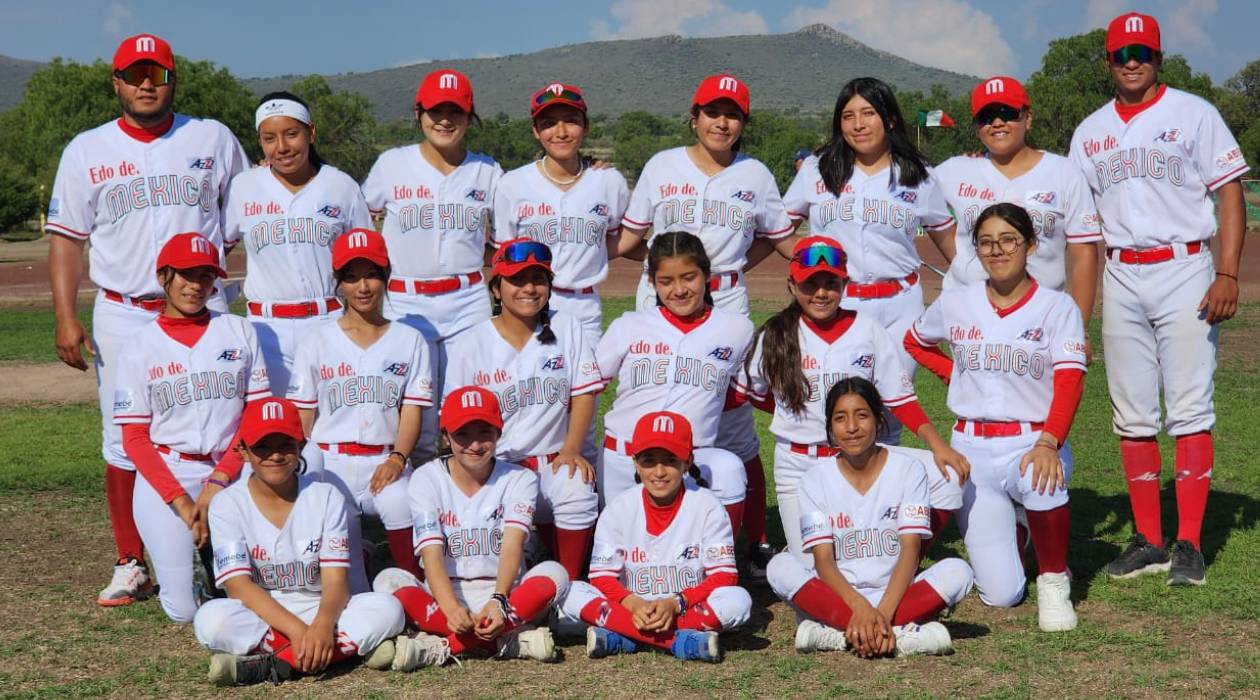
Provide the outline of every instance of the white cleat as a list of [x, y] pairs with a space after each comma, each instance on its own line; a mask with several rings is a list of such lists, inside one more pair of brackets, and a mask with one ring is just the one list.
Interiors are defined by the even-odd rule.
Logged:
[[395, 671], [410, 672], [423, 667], [440, 667], [453, 658], [448, 641], [445, 637], [420, 632], [413, 637], [401, 635], [394, 639], [394, 655], [390, 668]]
[[950, 635], [946, 627], [938, 622], [929, 622], [922, 625], [911, 623], [893, 628], [896, 639], [896, 656], [919, 655], [945, 655], [953, 652], [952, 641]]
[[1071, 631], [1077, 627], [1077, 617], [1070, 598], [1071, 586], [1068, 574], [1064, 573], [1048, 573], [1039, 575], [1037, 579], [1037, 601], [1039, 624], [1041, 630], [1047, 632]]
[[798, 652], [807, 653], [818, 651], [843, 651], [847, 649], [847, 641], [843, 631], [839, 630], [806, 618], [799, 623], [795, 637], [795, 647]]
[[129, 605], [136, 601], [146, 599], [153, 592], [153, 585], [148, 575], [147, 569], [143, 563], [132, 558], [128, 559], [116, 565], [110, 582], [98, 595], [98, 604], [104, 607], [113, 607]]
[[546, 662], [558, 661], [554, 640], [550, 629], [546, 627], [540, 627], [511, 633], [500, 637], [496, 657], [500, 659], [530, 659]]
[[409, 572], [400, 568], [393, 567], [384, 569], [372, 580], [372, 591], [390, 594], [404, 587], [422, 587], [421, 581]]

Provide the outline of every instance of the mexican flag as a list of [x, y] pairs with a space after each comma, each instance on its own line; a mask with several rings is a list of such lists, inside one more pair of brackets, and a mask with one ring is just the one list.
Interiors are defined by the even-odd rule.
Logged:
[[918, 110], [918, 125], [925, 127], [932, 127], [951, 128], [955, 126], [954, 120], [942, 110], [935, 110], [931, 111], [925, 110]]

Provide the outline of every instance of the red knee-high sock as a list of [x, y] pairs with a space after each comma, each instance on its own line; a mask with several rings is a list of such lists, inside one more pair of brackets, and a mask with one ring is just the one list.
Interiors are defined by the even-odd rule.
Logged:
[[1175, 490], [1177, 501], [1179, 521], [1177, 539], [1190, 541], [1197, 549], [1201, 549], [1200, 540], [1203, 519], [1210, 489], [1214, 458], [1214, 443], [1210, 431], [1206, 431], [1177, 437], [1175, 451], [1176, 471]]
[[[269, 648], [276, 658], [285, 662], [295, 669], [298, 665], [294, 657], [294, 650], [289, 639], [277, 629], [271, 628], [262, 645], [264, 649]], [[334, 644], [330, 664], [334, 664], [357, 655], [358, 649], [357, 645], [350, 641], [342, 631], [336, 631], [334, 639]]]
[[933, 508], [930, 512], [930, 525], [931, 535], [927, 540], [923, 541], [920, 552], [920, 558], [926, 557], [934, 545], [939, 539], [944, 529], [953, 515], [955, 511]]
[[470, 632], [459, 635], [451, 634], [447, 619], [434, 598], [423, 588], [408, 586], [396, 590], [393, 594], [402, 604], [407, 620], [424, 632], [446, 637], [449, 643], [452, 654], [459, 654], [471, 647], [480, 646], [484, 647], [488, 644]]
[[750, 545], [754, 545], [766, 542], [767, 496], [766, 479], [762, 461], [759, 455], [744, 463], [747, 479], [746, 499], [744, 503], [743, 528], [747, 540]]
[[141, 563], [145, 561], [143, 544], [134, 519], [133, 510], [133, 496], [136, 472], [106, 464], [105, 487], [110, 518], [119, 560], [134, 558]]
[[521, 623], [532, 620], [540, 615], [555, 599], [557, 592], [556, 584], [552, 579], [546, 576], [533, 576], [523, 580], [509, 593], [508, 600], [515, 615], [521, 621], [515, 624], [510, 621], [506, 631]]
[[583, 580], [585, 570], [589, 562], [589, 556], [593, 540], [594, 526], [573, 530], [554, 527], [555, 544], [552, 551], [557, 560], [566, 570], [571, 580]]
[[392, 530], [386, 530], [386, 536], [390, 552], [395, 566], [403, 569], [414, 575], [419, 579], [423, 581], [423, 573], [420, 567], [412, 546], [412, 535], [410, 527]]
[[734, 504], [725, 505], [724, 508], [731, 522], [733, 534], [737, 536], [739, 529], [739, 524], [743, 522], [743, 516], [745, 508], [745, 502], [741, 501]]
[[557, 552], [558, 547], [555, 523], [543, 523], [535, 522], [534, 525], [536, 534], [542, 542], [547, 548], [553, 558], [558, 556]]
[[911, 584], [908, 588], [896, 610], [892, 625], [903, 625], [911, 622], [920, 623], [928, 621], [934, 618], [948, 606], [946, 602], [926, 580], [921, 580]]
[[676, 628], [706, 631], [721, 631], [722, 623], [713, 610], [705, 601], [690, 606], [676, 618]]
[[1066, 504], [1047, 511], [1027, 511], [1030, 533], [1037, 559], [1040, 573], [1062, 573], [1067, 571], [1067, 551], [1070, 538], [1070, 505]]
[[634, 625], [632, 612], [620, 604], [611, 602], [604, 598], [597, 598], [584, 606], [580, 614], [582, 620], [591, 625], [605, 628], [632, 640], [661, 649], [669, 649], [673, 641], [674, 632], [654, 633], [644, 633]]
[[1160, 492], [1161, 458], [1157, 441], [1154, 437], [1146, 438], [1122, 438], [1120, 442], [1121, 458], [1127, 482], [1129, 495], [1135, 523], [1135, 529], [1156, 547], [1163, 547], [1160, 504]]
[[852, 615], [852, 611], [839, 595], [834, 592], [818, 578], [812, 578], [802, 587], [792, 599], [792, 603], [812, 618], [835, 629], [846, 629]]

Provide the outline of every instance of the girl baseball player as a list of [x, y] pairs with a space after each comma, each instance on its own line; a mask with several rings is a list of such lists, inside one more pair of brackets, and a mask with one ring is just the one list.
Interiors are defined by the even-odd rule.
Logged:
[[525, 237], [504, 242], [495, 253], [489, 286], [495, 315], [452, 340], [445, 384], [450, 387], [479, 385], [496, 393], [504, 410], [502, 435], [497, 443], [497, 457], [538, 473], [540, 495], [534, 520], [537, 530], [572, 579], [579, 578], [586, 563], [599, 505], [594, 488], [595, 470], [581, 452], [596, 411], [598, 393], [604, 386], [582, 323], [567, 314], [550, 312], [549, 303], [553, 277], [551, 252], [546, 244]]
[[578, 319], [592, 347], [601, 334], [601, 305], [596, 286], [608, 277], [608, 256], [614, 252], [629, 194], [625, 178], [613, 168], [589, 168], [580, 151], [589, 125], [586, 102], [577, 86], [554, 83], [536, 91], [529, 102], [533, 134], [544, 151], [542, 158], [505, 174], [496, 188], [494, 214], [494, 246], [523, 236], [546, 244], [554, 255], [553, 268], [555, 283], [551, 289], [551, 306]]
[[[411, 471], [408, 459], [420, 434], [423, 408], [433, 406], [430, 349], [424, 337], [412, 327], [385, 319], [382, 308], [391, 267], [383, 235], [367, 229], [353, 229], [333, 243], [332, 265], [339, 295], [344, 301], [344, 313], [311, 332], [299, 347], [289, 397], [299, 407], [307, 433], [318, 449], [325, 477], [341, 491], [350, 508], [349, 534], [353, 553], [361, 552], [361, 513], [380, 517], [395, 565], [418, 575], [419, 569], [412, 551], [407, 486]], [[350, 568], [350, 583], [352, 592], [368, 591], [368, 581], [361, 557], [355, 556]]]
[[875, 444], [884, 414], [879, 388], [860, 376], [842, 378], [827, 393], [826, 406], [828, 444], [836, 448], [836, 459], [817, 463], [800, 477], [800, 536], [805, 550], [813, 556], [808, 561], [791, 552], [780, 553], [771, 561], [768, 573], [773, 590], [805, 616], [798, 626], [795, 643], [799, 652], [852, 649], [864, 658], [894, 654], [945, 654], [953, 649], [948, 629], [931, 618], [966, 597], [973, 579], [969, 564], [958, 558], [946, 558], [918, 573], [921, 540], [930, 537], [927, 468], [911, 456]]
[[[318, 673], [330, 664], [356, 656], [367, 656], [369, 667], [390, 668], [398, 649], [392, 640], [404, 627], [403, 609], [394, 597], [379, 593], [349, 594], [347, 571], [354, 551], [349, 545], [346, 502], [336, 487], [298, 472], [304, 433], [297, 406], [286, 400], [269, 398], [249, 403], [242, 418], [237, 449], [251, 468], [250, 475], [222, 492], [211, 504], [208, 523], [213, 536], [216, 585], [225, 589], [230, 597], [209, 601], [197, 611], [193, 626], [199, 643], [212, 652], [208, 679], [216, 685], [241, 685], [287, 679], [295, 673]], [[421, 654], [401, 659], [415, 666]]]
[[132, 349], [120, 361], [113, 400], [113, 422], [121, 427], [127, 456], [136, 464], [141, 477], [135, 488], [133, 506], [142, 540], [148, 548], [160, 589], [159, 597], [163, 610], [175, 623], [191, 622], [200, 602], [194, 592], [194, 561], [196, 550], [208, 541], [206, 518], [211, 497], [228, 485], [231, 475], [239, 471], [239, 458], [228, 453], [246, 401], [270, 395], [270, 388], [256, 333], [245, 318], [207, 310], [206, 304], [218, 279], [226, 277], [217, 248], [200, 233], [183, 233], [172, 237], [157, 255], [157, 278], [166, 298], [163, 312], [133, 338]]
[[495, 457], [504, 424], [496, 394], [484, 388], [466, 385], [451, 392], [443, 403], [440, 423], [444, 442], [449, 443], [451, 455], [431, 461], [417, 470], [409, 488], [414, 524], [415, 547], [427, 574], [423, 583], [401, 569], [386, 569], [374, 579], [374, 590], [392, 593], [401, 601], [409, 621], [421, 630], [412, 641], [428, 650], [429, 657], [444, 660], [477, 648], [494, 651], [499, 658], [525, 658], [551, 662], [557, 658], [553, 639], [548, 627], [526, 628], [526, 624], [547, 614], [568, 591], [569, 579], [562, 565], [548, 560], [525, 571], [522, 560], [538, 497], [538, 477], [533, 471]]
[[357, 183], [345, 173], [322, 161], [315, 149], [315, 127], [307, 104], [289, 92], [271, 92], [261, 99], [254, 118], [267, 165], [244, 171], [232, 179], [224, 206], [224, 241], [228, 248], [242, 242], [247, 256], [247, 272], [244, 284], [250, 318], [258, 333], [271, 383], [282, 391], [287, 389], [299, 339], [342, 307], [335, 294], [331, 260], [333, 241], [351, 228], [371, 228], [367, 206]]
[[612, 499], [599, 519], [590, 567], [590, 583], [574, 582], [564, 603], [565, 613], [588, 623], [587, 652], [590, 659], [637, 651], [638, 643], [666, 650], [683, 660], [721, 661], [718, 632], [734, 629], [749, 619], [752, 601], [746, 590], [737, 586], [733, 531], [721, 504], [709, 490], [693, 459], [691, 425], [685, 416], [667, 410], [644, 414], [636, 424], [631, 444], [637, 485]]
[[759, 329], [752, 354], [733, 385], [739, 395], [774, 414], [769, 430], [776, 438], [774, 474], [779, 511], [790, 552], [803, 554], [799, 528], [798, 483], [800, 476], [819, 463], [833, 464], [837, 449], [827, 438], [828, 416], [824, 402], [831, 385], [847, 376], [858, 376], [874, 383], [885, 406], [930, 447], [935, 467], [929, 478], [934, 536], [942, 530], [951, 512], [961, 504], [961, 486], [969, 471], [968, 461], [945, 443], [920, 406], [911, 383], [903, 369], [896, 345], [883, 328], [867, 314], [840, 308], [847, 277], [845, 251], [832, 239], [815, 235], [798, 241], [789, 265], [788, 289], [793, 301]]
[[738, 370], [752, 340], [753, 326], [746, 316], [713, 306], [710, 291], [711, 265], [703, 243], [697, 236], [679, 230], [655, 234], [647, 259], [648, 273], [656, 291], [658, 307], [629, 312], [612, 322], [597, 347], [596, 360], [605, 384], [616, 377], [619, 382], [615, 399], [604, 417], [605, 443], [597, 468], [598, 492], [605, 505], [634, 486], [635, 471], [626, 440], [640, 416], [654, 410], [672, 410], [686, 417], [694, 432], [695, 460], [734, 524], [742, 522], [746, 485], [745, 469], [739, 458], [726, 450], [711, 447], [718, 438], [718, 428], [731, 379]]
[[[1063, 292], [1042, 288], [1027, 272], [1027, 261], [1038, 245], [1032, 219], [1021, 206], [1000, 202], [981, 211], [972, 238], [988, 280], [944, 291], [907, 333], [903, 345], [922, 364], [949, 384], [947, 405], [958, 418], [951, 443], [973, 464], [971, 481], [965, 486], [959, 522], [982, 601], [998, 607], [1014, 606], [1023, 599], [1025, 578], [1016, 538], [1014, 500], [1025, 508], [1040, 571], [1037, 581], [1039, 624], [1044, 632], [1074, 629], [1077, 617], [1071, 604], [1067, 557], [1070, 517], [1067, 487], [1072, 468], [1059, 455], [1081, 397], [1085, 369], [1084, 329], [1075, 302]], [[950, 342], [953, 360], [936, 348], [940, 342]]]

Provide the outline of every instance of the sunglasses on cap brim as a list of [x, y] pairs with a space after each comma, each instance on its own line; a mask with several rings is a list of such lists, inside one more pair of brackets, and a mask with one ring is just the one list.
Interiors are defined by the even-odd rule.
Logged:
[[552, 255], [550, 250], [545, 244], [534, 241], [522, 241], [508, 245], [501, 249], [497, 258], [498, 262], [514, 264], [528, 262], [531, 258], [534, 262], [550, 264], [552, 260]]
[[560, 100], [575, 103], [585, 108], [585, 103], [582, 95], [567, 89], [564, 89], [558, 92], [548, 90], [534, 98], [534, 103], [535, 107], [541, 107], [552, 102]]
[[840, 249], [824, 245], [813, 245], [793, 255], [792, 261], [797, 263], [806, 268], [823, 266], [837, 268], [843, 267], [844, 261], [844, 255]]
[[975, 123], [979, 126], [988, 126], [998, 119], [1007, 122], [1017, 121], [1021, 116], [1024, 110], [1004, 104], [994, 104], [985, 107], [974, 117]]
[[1126, 65], [1130, 60], [1135, 60], [1139, 63], [1143, 64], [1152, 62], [1157, 51], [1147, 46], [1134, 44], [1122, 47], [1110, 53], [1110, 59], [1113, 65]]
[[174, 79], [174, 72], [161, 66], [150, 63], [137, 63], [123, 69], [115, 71], [114, 75], [127, 84], [136, 87], [142, 86], [146, 79], [154, 86], [158, 87], [166, 85]]

